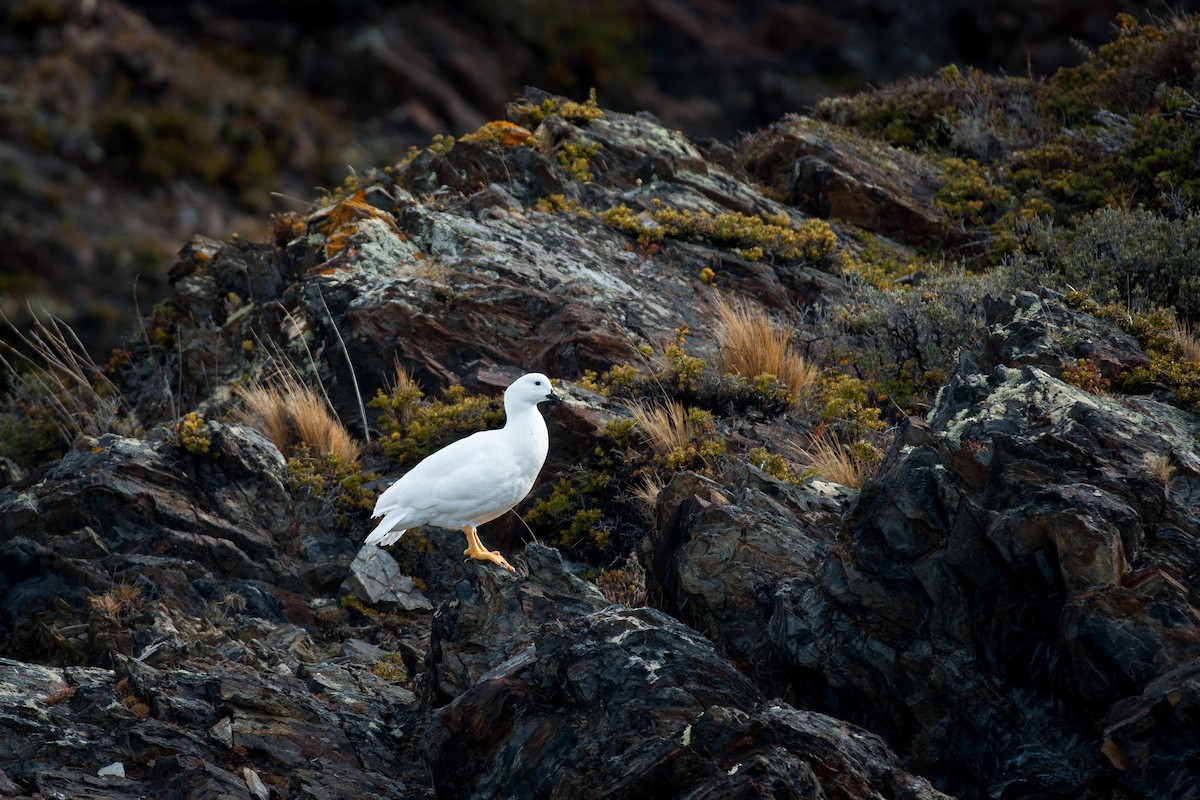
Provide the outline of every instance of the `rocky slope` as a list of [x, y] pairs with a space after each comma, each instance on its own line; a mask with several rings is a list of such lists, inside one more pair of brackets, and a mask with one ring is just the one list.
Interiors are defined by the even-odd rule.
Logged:
[[[1200, 433], [1181, 334], [1068, 293], [1011, 290], [1022, 272], [974, 276], [937, 270], [928, 255], [961, 248], [974, 229], [948, 210], [938, 161], [797, 117], [732, 146], [691, 140], [647, 114], [630, 115], [529, 90], [499, 122], [360, 176], [311, 213], [275, 216], [267, 240], [193, 238], [170, 271], [171, 293], [85, 399], [119, 398], [110, 416], [84, 404], [85, 433], [0, 491], [0, 795], [15, 797], [706, 797], [1189, 797], [1196, 782]], [[526, 513], [531, 531], [510, 518], [481, 532], [518, 567], [514, 576], [462, 558], [459, 532], [409, 533], [391, 553], [359, 552], [373, 495], [426, 449], [492, 418], [497, 391], [526, 368], [551, 373], [571, 400], [547, 413], [553, 449]], [[233, 387], [283, 368], [321, 391], [363, 444], [359, 462], [276, 444], [231, 416]], [[718, 297], [764, 308], [825, 373], [802, 397], [722, 369]], [[692, 410], [688, 440], [662, 454], [629, 423], [628, 400], [683, 402]], [[822, 440], [879, 463], [859, 489], [836, 484], [814, 457]], [[28, 397], [5, 413], [28, 434], [51, 414]], [[398, 364], [427, 396], [405, 389]]]
[[[823, 98], [952, 64], [1040, 76], [1083, 59], [1082, 49], [1113, 39], [1116, 12], [1147, 16], [1147, 9], [1128, 0], [1058, 3], [1052, 8], [1020, 2], [854, 3], [834, 8], [816, 2], [686, 3], [669, 0], [592, 0], [568, 4], [529, 0], [497, 6], [492, 3], [256, 2], [180, 4], [123, 0], [14, 0], [0, 9], [0, 231], [7, 245], [0, 254], [0, 309], [22, 327], [29, 322], [26, 299], [66, 319], [96, 355], [105, 357], [127, 332], [140, 307], [148, 309], [168, 294], [165, 271], [181, 240], [195, 233], [225, 237], [232, 231], [262, 239], [265, 209], [301, 209], [316, 186], [336, 187], [347, 170], [388, 162], [433, 135], [458, 135], [500, 115], [510, 97], [528, 83], [580, 98], [596, 86], [605, 105], [622, 110], [654, 109], [670, 128], [728, 139], [804, 110]], [[1195, 7], [1191, 0], [1171, 4], [1176, 13]]]

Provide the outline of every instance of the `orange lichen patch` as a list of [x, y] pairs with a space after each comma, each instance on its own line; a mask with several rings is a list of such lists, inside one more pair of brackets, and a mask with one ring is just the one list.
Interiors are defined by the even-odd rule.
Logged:
[[397, 236], [404, 238], [392, 215], [369, 204], [365, 201], [366, 189], [356, 192], [350, 197], [336, 203], [327, 209], [323, 209], [309, 218], [309, 228], [325, 237], [325, 255], [328, 260], [343, 252], [348, 246], [364, 221], [377, 220], [388, 226]]
[[461, 137], [458, 141], [482, 144], [493, 144], [505, 147], [511, 147], [525, 145], [534, 146], [537, 142], [536, 136], [526, 128], [507, 121], [492, 121], [487, 123], [474, 132]]
[[272, 214], [271, 218], [273, 238], [277, 246], [283, 246], [304, 234], [305, 230], [305, 222], [303, 217], [295, 211]]

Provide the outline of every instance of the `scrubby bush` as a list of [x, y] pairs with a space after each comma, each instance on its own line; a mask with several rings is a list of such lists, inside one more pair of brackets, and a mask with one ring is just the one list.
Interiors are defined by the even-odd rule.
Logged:
[[845, 334], [832, 336], [836, 343], [829, 359], [870, 382], [874, 388], [910, 413], [924, 406], [948, 376], [960, 349], [977, 342], [984, 329], [982, 301], [986, 295], [1007, 296], [1013, 289], [1010, 272], [999, 270], [988, 275], [951, 271], [925, 280], [915, 287], [884, 290], [864, 286], [852, 309], [837, 309], [830, 314], [829, 325], [843, 325]]
[[1085, 288], [1101, 303], [1117, 302], [1132, 310], [1144, 310], [1156, 306], [1172, 307], [1186, 321], [1200, 320], [1200, 277], [1195, 266], [1200, 262], [1200, 217], [1192, 213], [1177, 219], [1142, 208], [1124, 209], [1104, 208], [1078, 218], [1074, 227], [1067, 229], [1045, 222], [1032, 226], [1028, 247], [1011, 257], [1012, 267], [1028, 281], [1039, 282], [1064, 290]]

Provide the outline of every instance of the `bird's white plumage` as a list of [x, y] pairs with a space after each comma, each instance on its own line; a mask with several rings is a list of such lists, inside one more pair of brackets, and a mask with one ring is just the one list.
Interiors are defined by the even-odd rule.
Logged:
[[555, 397], [549, 378], [539, 373], [529, 373], [513, 382], [504, 393], [506, 422], [503, 428], [479, 432], [454, 442], [427, 457], [380, 495], [372, 517], [384, 517], [366, 540], [366, 544], [384, 546], [397, 541], [407, 529], [429, 524], [452, 529], [472, 528], [501, 516], [527, 495], [544, 463], [548, 449], [548, 432], [536, 404]]

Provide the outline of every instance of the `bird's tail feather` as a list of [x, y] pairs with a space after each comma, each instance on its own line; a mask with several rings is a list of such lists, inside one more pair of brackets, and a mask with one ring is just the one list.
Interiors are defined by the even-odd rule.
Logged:
[[400, 524], [404, 513], [404, 509], [394, 509], [384, 515], [383, 519], [367, 537], [364, 544], [370, 544], [382, 547], [392, 544], [400, 539], [406, 531], [406, 527]]

